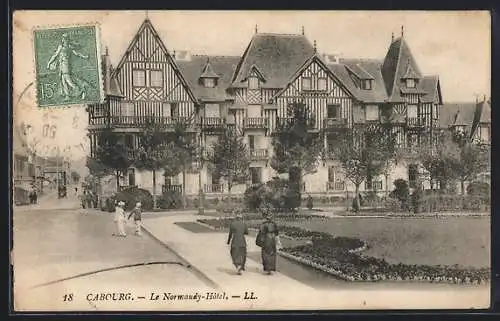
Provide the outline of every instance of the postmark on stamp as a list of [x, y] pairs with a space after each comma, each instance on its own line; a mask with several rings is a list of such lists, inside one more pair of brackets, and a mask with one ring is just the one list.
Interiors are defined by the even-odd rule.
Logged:
[[97, 25], [84, 25], [67, 27], [37, 29], [33, 31], [38, 107], [59, 106], [94, 103], [102, 102], [104, 95], [102, 85], [101, 57], [100, 52], [99, 29]]

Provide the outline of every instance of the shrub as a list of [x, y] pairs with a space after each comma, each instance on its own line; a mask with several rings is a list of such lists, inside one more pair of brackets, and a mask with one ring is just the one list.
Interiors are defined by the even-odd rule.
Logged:
[[145, 189], [141, 189], [135, 186], [123, 190], [116, 194], [116, 200], [125, 202], [125, 210], [130, 210], [134, 208], [137, 202], [141, 202], [143, 210], [151, 210], [153, 206], [153, 201], [151, 193]]
[[485, 182], [474, 181], [468, 184], [466, 191], [467, 190], [467, 195], [480, 196], [489, 197], [490, 195], [490, 186], [489, 184]]
[[414, 213], [418, 213], [422, 211], [423, 209], [423, 193], [422, 189], [418, 188], [416, 188], [411, 195], [411, 202]]
[[314, 209], [313, 208], [313, 198], [309, 195], [307, 199], [307, 208], [310, 210]]
[[262, 203], [264, 192], [264, 184], [259, 184], [257, 185], [252, 185], [247, 188], [244, 193], [244, 203], [247, 209], [254, 211], [258, 209]]
[[182, 207], [182, 195], [179, 191], [171, 190], [166, 190], [162, 195], [158, 201], [158, 204], [159, 208], [164, 209], [177, 209]]
[[406, 180], [402, 179], [398, 179], [394, 181], [395, 189], [391, 192], [389, 196], [393, 199], [399, 200], [401, 209], [405, 211], [409, 210], [410, 197], [410, 193], [408, 184]]

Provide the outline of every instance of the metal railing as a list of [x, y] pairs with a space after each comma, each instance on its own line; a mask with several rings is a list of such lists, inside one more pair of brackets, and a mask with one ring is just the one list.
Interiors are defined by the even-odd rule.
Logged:
[[[277, 119], [277, 123], [278, 127], [286, 126], [290, 126], [294, 121], [295, 119], [292, 117], [280, 117], [278, 118]], [[308, 129], [315, 129], [316, 127], [316, 120], [311, 118], [312, 119], [308, 119], [306, 124]]]
[[167, 193], [165, 192], [169, 191], [175, 192], [182, 193], [182, 185], [162, 185], [162, 194]]
[[341, 127], [347, 125], [347, 119], [343, 118], [326, 118], [328, 119], [324, 119], [324, 127], [327, 128], [334, 128]]
[[183, 123], [188, 124], [190, 120], [186, 117], [174, 117], [152, 116], [126, 116], [116, 115], [108, 117], [106, 116], [90, 117], [89, 125], [101, 125], [124, 126], [141, 126], [145, 125], [149, 123], [159, 124], [163, 125], [167, 127], [174, 127], [178, 123]]
[[421, 127], [425, 125], [425, 119], [422, 117], [408, 117], [406, 121], [407, 126], [412, 127]]
[[204, 187], [204, 192], [207, 193], [223, 193], [224, 191], [223, 184], [205, 184]]
[[252, 149], [248, 152], [250, 152], [250, 158], [253, 160], [257, 160], [268, 159], [269, 155], [269, 154], [267, 149]]
[[222, 118], [218, 117], [203, 117], [200, 119], [201, 125], [202, 127], [207, 128], [215, 128], [224, 126], [225, 122], [226, 121]]
[[343, 181], [336, 181], [332, 182], [330, 181], [326, 183], [326, 187], [327, 191], [341, 191], [345, 190], [345, 182]]
[[249, 117], [244, 120], [244, 127], [247, 129], [264, 129], [268, 127], [268, 120], [267, 118], [259, 117]]

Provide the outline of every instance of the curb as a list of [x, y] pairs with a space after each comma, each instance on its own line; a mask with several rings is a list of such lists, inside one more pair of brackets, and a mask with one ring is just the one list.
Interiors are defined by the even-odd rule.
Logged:
[[172, 248], [164, 242], [162, 241], [151, 232], [150, 232], [148, 228], [142, 226], [143, 229], [146, 233], [148, 235], [154, 240], [161, 245], [170, 251], [175, 255], [182, 261], [185, 263], [186, 268], [192, 271], [196, 275], [204, 282], [211, 287], [216, 289], [220, 289], [220, 286], [199, 269], [193, 265], [185, 258]]

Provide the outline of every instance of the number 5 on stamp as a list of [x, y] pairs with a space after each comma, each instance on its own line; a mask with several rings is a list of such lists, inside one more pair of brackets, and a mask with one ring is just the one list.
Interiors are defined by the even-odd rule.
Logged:
[[80, 26], [43, 29], [38, 29], [33, 32], [37, 93], [38, 107], [58, 106], [97, 103], [102, 102], [104, 97], [102, 79], [99, 28], [95, 25]]

